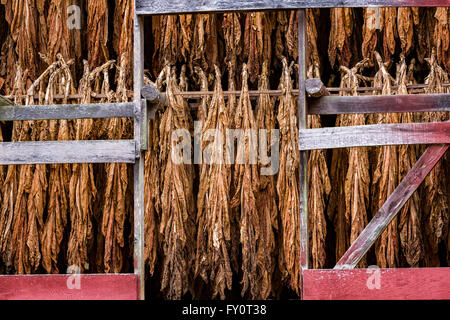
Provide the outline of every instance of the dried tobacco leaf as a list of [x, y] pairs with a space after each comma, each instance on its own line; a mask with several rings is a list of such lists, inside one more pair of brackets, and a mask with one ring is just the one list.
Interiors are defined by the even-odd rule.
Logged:
[[328, 51], [329, 60], [332, 67], [334, 66], [337, 58], [339, 65], [348, 66], [352, 57], [352, 48], [351, 44], [354, 24], [354, 17], [353, 8], [333, 8], [330, 10], [331, 22], [331, 26]]
[[[309, 243], [311, 248], [310, 253], [311, 266], [315, 269], [319, 269], [324, 267], [326, 258], [326, 245], [325, 243], [327, 231], [327, 226], [325, 216], [326, 204], [331, 191], [331, 185], [326, 160], [325, 154], [323, 150], [316, 150], [311, 152], [308, 162], [308, 172], [309, 200], [308, 206], [309, 214]], [[320, 116], [308, 116], [308, 128], [322, 128]], [[307, 78], [320, 78], [319, 64], [314, 64], [309, 67], [307, 74]]]
[[[370, 177], [369, 168], [369, 156], [367, 148], [348, 148], [348, 166], [344, 185], [345, 203], [345, 215], [347, 223], [350, 227], [350, 235], [349, 240], [352, 244], [364, 229], [368, 222]], [[354, 89], [349, 94], [355, 97], [361, 80], [369, 80], [359, 74], [362, 70], [368, 66], [368, 59], [365, 59], [358, 63], [351, 69], [341, 66], [342, 77], [341, 84], [341, 88], [349, 88]], [[365, 125], [367, 116], [363, 114], [356, 114], [354, 115], [340, 115], [342, 124], [352, 126]], [[360, 268], [368, 266], [364, 257], [359, 264]], [[347, 95], [344, 91], [340, 95]]]
[[[439, 245], [440, 241], [445, 241], [449, 226], [450, 217], [448, 199], [448, 195], [450, 191], [449, 184], [443, 177], [445, 177], [444, 159], [440, 160], [424, 181], [423, 208], [423, 219], [425, 234], [425, 265], [428, 267], [436, 267], [440, 266], [440, 260], [438, 255]], [[441, 83], [449, 83], [449, 76], [438, 64], [436, 50], [433, 49], [431, 57], [425, 59], [430, 67], [430, 72], [424, 81], [428, 86], [425, 91], [427, 93], [450, 93], [449, 89], [442, 86]], [[442, 122], [450, 119], [450, 112], [435, 112], [433, 113], [424, 113], [421, 120], [423, 122]]]
[[[376, 147], [375, 156], [376, 162], [371, 185], [372, 211], [375, 215], [397, 186], [399, 174], [398, 148], [393, 146]], [[377, 265], [383, 268], [393, 268], [398, 266], [399, 262], [399, 246], [398, 223], [398, 217], [395, 217], [376, 242], [375, 247], [377, 261]], [[379, 69], [374, 79], [373, 87], [382, 87], [382, 95], [389, 95], [393, 93], [392, 86], [395, 81], [386, 69], [387, 63], [383, 63], [380, 55], [375, 51], [375, 56]], [[392, 113], [390, 114], [378, 114], [373, 116], [372, 121], [375, 124], [388, 123], [399, 123], [400, 117], [398, 114]]]
[[[219, 293], [222, 300], [226, 298], [225, 292], [232, 288], [232, 273], [229, 254], [231, 238], [230, 221], [230, 199], [231, 166], [225, 162], [226, 148], [226, 131], [230, 126], [229, 114], [225, 103], [221, 86], [221, 76], [218, 67], [216, 67], [216, 80], [214, 93], [202, 131], [202, 138], [201, 149], [204, 156], [204, 163], [200, 169], [200, 183], [197, 204], [197, 220], [198, 226], [195, 271], [196, 276], [200, 276], [206, 283], [211, 282], [213, 300]], [[203, 90], [207, 89], [205, 85], [205, 77], [203, 74]], [[214, 135], [210, 135], [211, 130], [214, 130]]]
[[280, 246], [279, 259], [279, 264], [282, 280], [287, 281], [290, 287], [299, 294], [301, 280], [300, 275], [300, 238], [299, 230], [300, 224], [299, 217], [300, 207], [298, 173], [299, 162], [298, 139], [297, 112], [297, 103], [296, 99], [292, 94], [292, 78], [291, 80], [292, 67], [288, 67], [287, 61], [284, 57], [282, 61], [283, 65], [283, 72], [279, 89], [283, 90], [283, 94], [280, 98], [277, 118], [280, 129], [280, 168], [277, 183], [278, 203], [281, 219], [281, 234], [282, 242]]
[[[403, 255], [405, 256], [406, 260], [411, 267], [418, 267], [419, 263], [423, 256], [424, 252], [421, 225], [422, 207], [420, 202], [419, 193], [415, 192], [400, 211], [398, 224], [400, 240]], [[415, 164], [418, 158], [416, 146], [410, 146], [404, 145], [399, 147], [399, 182], [402, 180]], [[399, 89], [397, 93], [403, 95], [408, 94], [407, 85], [413, 83], [415, 79], [411, 79], [415, 62], [413, 58], [408, 69], [403, 55], [399, 64], [397, 64], [396, 83]], [[414, 115], [411, 113], [401, 113], [400, 117], [401, 123], [414, 123]]]
[[[278, 210], [276, 200], [276, 187], [275, 172], [279, 169], [274, 167], [273, 159], [278, 155], [273, 147], [277, 148], [277, 137], [273, 134], [276, 126], [275, 111], [275, 100], [267, 94], [261, 94], [258, 101], [256, 124], [259, 130], [260, 139], [259, 140], [260, 146], [259, 150], [260, 154], [259, 159], [259, 188], [256, 194], [256, 207], [259, 217], [259, 221], [261, 242], [257, 250], [257, 277], [256, 282], [258, 286], [252, 295], [252, 298], [262, 300], [267, 299], [273, 290], [272, 285], [272, 279], [276, 263], [276, 242], [274, 230], [278, 230]], [[268, 65], [267, 61], [263, 63], [258, 89], [262, 91], [266, 91], [270, 89], [268, 73]], [[264, 170], [269, 171], [266, 176]], [[266, 131], [266, 136], [262, 133]]]
[[438, 7], [436, 9], [434, 17], [437, 21], [435, 24], [434, 37], [434, 44], [436, 51], [437, 59], [438, 63], [442, 64], [447, 71], [450, 71], [450, 7]]
[[171, 138], [173, 130], [191, 128], [191, 119], [185, 102], [181, 96], [174, 96], [174, 93], [179, 91], [176, 80], [169, 67], [166, 67], [166, 74], [168, 106], [161, 120], [160, 129], [161, 146], [160, 157], [163, 173], [163, 183], [161, 199], [162, 210], [160, 227], [159, 231], [163, 240], [162, 247], [164, 253], [161, 285], [161, 289], [168, 299], [180, 299], [188, 290], [190, 273], [194, 256], [194, 238], [195, 231], [193, 217], [194, 208], [193, 195], [193, 171], [191, 165], [173, 163], [172, 155], [172, 146]]

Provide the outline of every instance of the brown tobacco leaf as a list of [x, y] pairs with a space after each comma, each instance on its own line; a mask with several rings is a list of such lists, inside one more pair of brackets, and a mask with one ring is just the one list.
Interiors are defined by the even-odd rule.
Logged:
[[246, 13], [244, 32], [244, 43], [243, 58], [248, 61], [249, 78], [251, 83], [254, 83], [260, 73], [263, 61], [271, 61], [271, 54], [272, 50], [271, 46], [271, 36], [274, 26], [272, 14], [261, 12]]
[[384, 59], [387, 63], [391, 60], [391, 56], [395, 53], [396, 41], [395, 39], [398, 38], [397, 26], [396, 21], [397, 23], [397, 8], [388, 7], [386, 8], [381, 8], [382, 16], [381, 24], [383, 29], [383, 49]]
[[[156, 112], [155, 119], [150, 120], [149, 125], [149, 149], [145, 154], [145, 177], [144, 181], [145, 195], [145, 213], [144, 217], [145, 235], [145, 244], [144, 255], [146, 263], [149, 267], [150, 276], [154, 274], [159, 250], [160, 242], [158, 229], [161, 212], [161, 197], [160, 199], [161, 174], [159, 169], [161, 165], [159, 158], [160, 149], [159, 136], [160, 112]], [[159, 90], [162, 90], [162, 81], [157, 81], [156, 85]], [[160, 74], [159, 79], [163, 79], [165, 75], [164, 70]], [[151, 83], [146, 77], [146, 85]]]
[[[106, 172], [106, 187], [104, 197], [102, 226], [101, 230], [104, 237], [104, 264], [106, 273], [121, 273], [123, 264], [123, 254], [122, 250], [124, 246], [124, 225], [127, 217], [126, 202], [126, 195], [128, 187], [128, 169], [126, 164], [106, 164], [105, 168]], [[121, 140], [127, 138], [126, 128], [128, 124], [128, 119], [113, 118], [108, 121], [108, 140]], [[116, 99], [119, 102], [127, 102], [128, 98], [126, 92], [125, 82], [127, 61], [127, 56], [125, 53], [121, 58], [120, 67], [117, 68], [119, 72]], [[104, 69], [104, 83], [108, 81], [108, 69]], [[109, 85], [102, 90], [104, 94], [109, 92]]]
[[[449, 226], [449, 207], [448, 203], [450, 188], [448, 183], [445, 178], [444, 158], [440, 160], [424, 181], [424, 189], [423, 200], [425, 204], [423, 207], [423, 219], [425, 234], [425, 265], [428, 267], [436, 267], [440, 266], [440, 262], [438, 254], [439, 246], [440, 241], [445, 241]], [[443, 83], [449, 83], [449, 76], [438, 64], [436, 57], [436, 51], [433, 49], [431, 57], [426, 59], [431, 69], [429, 74], [424, 81], [427, 85], [426, 93], [449, 93], [450, 91], [441, 85]], [[450, 116], [449, 112], [437, 112], [433, 113], [423, 113], [422, 122], [440, 122], [449, 120]]]
[[420, 63], [424, 63], [424, 57], [431, 57], [431, 51], [434, 45], [434, 33], [436, 21], [434, 17], [435, 8], [419, 8], [419, 23], [417, 26], [417, 36], [416, 51], [419, 64]]
[[[307, 17], [307, 43], [308, 47], [307, 51], [308, 57], [307, 55], [308, 65], [311, 66], [315, 66], [319, 67], [320, 63], [320, 59], [317, 44], [318, 34], [317, 27], [319, 23], [320, 19], [320, 9], [306, 9]], [[297, 45], [296, 50], [297, 48], [296, 54], [293, 56], [294, 60], [298, 60], [298, 27], [297, 30], [297, 37], [295, 42]], [[320, 73], [318, 73], [316, 77], [320, 78]], [[298, 23], [298, 15], [297, 17], [297, 25]]]
[[13, 38], [8, 34], [1, 48], [0, 63], [0, 82], [4, 81], [2, 85], [0, 85], [0, 90], [4, 90], [5, 94], [9, 94], [11, 90], [14, 85], [14, 80], [16, 76], [17, 55], [15, 52], [15, 44]]
[[283, 72], [280, 85], [280, 89], [284, 91], [280, 99], [277, 118], [280, 129], [280, 168], [277, 183], [277, 192], [279, 200], [279, 208], [281, 220], [281, 234], [282, 242], [280, 246], [279, 259], [279, 266], [283, 280], [288, 282], [289, 286], [299, 294], [301, 280], [300, 275], [300, 238], [299, 230], [300, 226], [299, 215], [300, 209], [298, 173], [299, 162], [298, 139], [297, 114], [297, 103], [295, 98], [292, 93], [293, 86], [291, 77], [292, 67], [288, 67], [286, 58], [282, 59], [283, 67]]
[[434, 44], [436, 48], [437, 62], [441, 64], [450, 72], [450, 7], [440, 7], [436, 9], [434, 17], [437, 21], [435, 25], [434, 36]]
[[191, 69], [195, 66], [199, 66], [205, 71], [212, 73], [214, 72], [214, 67], [218, 62], [219, 57], [218, 38], [218, 27], [217, 15], [213, 14], [199, 14], [195, 16], [192, 47], [193, 51], [190, 54], [190, 60], [189, 62]]
[[[319, 269], [324, 267], [326, 258], [326, 248], [325, 243], [327, 231], [327, 226], [325, 216], [325, 210], [329, 195], [331, 191], [331, 187], [324, 150], [316, 150], [311, 152], [308, 162], [308, 175], [309, 197], [308, 209], [309, 211], [309, 241], [311, 249], [310, 254], [312, 268]], [[308, 116], [308, 128], [322, 128], [320, 116]], [[310, 65], [310, 67], [307, 74], [308, 78], [320, 78], [319, 65]]]
[[[229, 252], [231, 243], [230, 216], [231, 212], [230, 203], [231, 166], [225, 163], [226, 147], [226, 131], [230, 126], [229, 114], [225, 103], [221, 86], [220, 70], [216, 66], [216, 80], [214, 93], [202, 131], [202, 138], [201, 149], [203, 154], [208, 154], [210, 159], [203, 159], [204, 163], [200, 168], [200, 183], [197, 204], [198, 209], [197, 216], [198, 229], [197, 238], [197, 248], [195, 268], [195, 275], [201, 277], [206, 283], [211, 282], [213, 300], [219, 293], [222, 300], [226, 298], [225, 292], [232, 288], [232, 273]], [[208, 130], [216, 130], [213, 137], [208, 135]], [[206, 91], [204, 80], [202, 89]], [[211, 140], [209, 144], [204, 143]]]
[[225, 61], [234, 71], [237, 66], [237, 57], [241, 54], [242, 50], [242, 46], [240, 18], [240, 13], [225, 13], [224, 16], [222, 26], [224, 37], [226, 52], [226, 57]]
[[[419, 263], [423, 256], [424, 252], [421, 225], [422, 207], [420, 202], [419, 193], [415, 192], [410, 199], [406, 202], [399, 215], [399, 235], [403, 254], [411, 267], [418, 267]], [[399, 147], [399, 181], [402, 180], [415, 164], [418, 158], [416, 146], [410, 146], [404, 145]], [[401, 56], [401, 62], [397, 65], [396, 84], [399, 88], [397, 94], [408, 94], [406, 85], [414, 83], [414, 79], [412, 79], [412, 73], [414, 66], [414, 58], [408, 69], [406, 63], [404, 56]], [[414, 115], [411, 113], [403, 113], [400, 115], [402, 123], [414, 123]]]
[[353, 34], [354, 18], [353, 8], [333, 8], [330, 10], [331, 20], [331, 27], [329, 41], [328, 54], [331, 66], [334, 66], [337, 58], [340, 65], [348, 66], [352, 57], [351, 39]]
[[23, 69], [29, 71], [30, 78], [33, 79], [37, 76], [38, 70], [38, 53], [40, 41], [38, 37], [39, 33], [38, 11], [33, 7], [34, 0], [12, 0], [5, 3], [5, 17], [10, 26], [11, 35], [16, 45], [16, 51], [18, 58], [18, 62]]
[[87, 7], [88, 16], [87, 21], [87, 43], [89, 58], [89, 64], [91, 69], [104, 63], [109, 59], [109, 55], [107, 46], [108, 40], [108, 18], [109, 12], [107, 0], [87, 0]]
[[194, 237], [195, 231], [193, 217], [194, 208], [193, 195], [193, 170], [191, 165], [182, 164], [175, 164], [172, 159], [172, 146], [171, 137], [174, 130], [191, 128], [191, 120], [186, 103], [181, 96], [173, 94], [179, 91], [176, 80], [169, 67], [166, 67], [166, 74], [168, 106], [161, 120], [160, 129], [161, 147], [160, 160], [162, 164], [163, 182], [161, 201], [162, 210], [160, 227], [159, 231], [163, 240], [162, 246], [163, 252], [161, 289], [168, 299], [179, 299], [187, 292], [194, 254]]
[[362, 34], [363, 38], [362, 49], [362, 54], [363, 58], [367, 58], [370, 64], [372, 63], [373, 53], [377, 45], [378, 39], [377, 30], [381, 29], [381, 13], [380, 8], [364, 8], [364, 22]]
[[[368, 222], [369, 198], [370, 172], [369, 174], [369, 157], [367, 148], [348, 148], [348, 167], [346, 171], [346, 176], [344, 185], [345, 201], [345, 217], [350, 228], [350, 235], [349, 240], [352, 244], [364, 229]], [[341, 87], [354, 89], [349, 94], [355, 96], [357, 95], [357, 89], [362, 78], [359, 74], [364, 68], [368, 66], [368, 59], [365, 59], [358, 63], [351, 70], [341, 65], [342, 78], [341, 83]], [[354, 115], [343, 115], [341, 120], [343, 125], [357, 126], [366, 124], [366, 116], [363, 114], [358, 114]], [[366, 261], [364, 257], [358, 265], [362, 267], [366, 267]], [[347, 95], [343, 91], [341, 95]]]
[[[259, 189], [256, 195], [256, 201], [257, 211], [259, 215], [260, 235], [262, 237], [260, 246], [258, 247], [256, 260], [258, 264], [257, 281], [259, 285], [258, 291], [252, 294], [252, 298], [263, 300], [268, 298], [272, 290], [272, 278], [276, 263], [276, 243], [274, 230], [278, 230], [278, 210], [276, 200], [276, 182], [274, 174], [263, 175], [263, 168], [269, 169], [270, 165], [274, 165], [269, 157], [275, 158], [278, 154], [273, 154], [272, 146], [278, 142], [273, 134], [272, 130], [275, 130], [276, 122], [274, 108], [275, 101], [267, 94], [261, 94], [258, 101], [258, 108], [256, 122], [259, 132], [260, 137], [259, 178]], [[259, 90], [265, 91], [270, 89], [268, 73], [268, 63], [264, 61], [259, 82]], [[266, 130], [267, 134], [265, 141], [266, 145], [262, 144], [264, 137], [261, 130]], [[271, 169], [277, 169], [272, 167]]]
[[402, 52], [406, 57], [410, 52], [414, 46], [413, 37], [414, 29], [414, 25], [418, 24], [418, 16], [417, 8], [403, 7], [399, 7], [397, 15], [397, 26], [399, 38], [401, 43]]
[[256, 121], [253, 112], [248, 91], [248, 72], [247, 65], [244, 63], [242, 74], [242, 92], [236, 110], [235, 127], [241, 129], [245, 132], [239, 136], [237, 148], [234, 177], [234, 190], [231, 205], [233, 208], [241, 206], [240, 219], [240, 239], [242, 247], [242, 270], [243, 274], [241, 295], [243, 296], [249, 289], [251, 298], [256, 299], [261, 291], [268, 290], [257, 287], [264, 284], [258, 283], [255, 278], [257, 274], [261, 274], [257, 260], [257, 253], [263, 245], [268, 235], [261, 232], [261, 227], [259, 221], [259, 216], [256, 205], [256, 196], [259, 186], [259, 177], [257, 163], [257, 148]]
[[47, 23], [41, 21], [40, 28], [47, 28], [44, 33], [41, 29], [40, 35], [48, 39], [43, 40], [43, 44], [45, 48], [40, 49], [46, 53], [46, 58], [50, 61], [55, 61], [58, 53], [62, 55], [65, 60], [73, 58], [77, 60], [81, 58], [82, 54], [81, 37], [81, 30], [74, 29], [70, 29], [68, 23], [68, 8], [72, 5], [81, 5], [80, 1], [66, 0], [59, 0], [55, 1], [50, 1], [47, 16], [43, 12], [40, 18], [47, 17]]
[[[68, 245], [67, 257], [69, 266], [78, 266], [82, 272], [89, 269], [89, 257], [88, 255], [94, 239], [92, 222], [93, 212], [93, 203], [97, 195], [97, 191], [94, 180], [93, 164], [74, 164], [72, 168], [72, 173], [69, 185], [69, 202], [71, 227]], [[81, 103], [89, 103], [91, 96], [91, 84], [93, 80], [97, 78], [103, 69], [110, 67], [111, 61], [101, 67], [94, 69], [91, 73], [87, 61], [84, 61], [84, 74], [79, 86], [79, 91], [82, 95]], [[91, 119], [75, 120], [74, 127], [74, 140], [88, 140], [95, 136], [95, 132], [93, 132], [93, 125], [94, 121]]]
[[[123, 57], [124, 54], [125, 58], [129, 65], [129, 66], [133, 66], [133, 19], [134, 1], [130, 0], [119, 0], [115, 2], [114, 19], [114, 32], [113, 43], [114, 49], [118, 57]], [[132, 87], [133, 77], [133, 68], [126, 66], [125, 73], [126, 71], [125, 80], [128, 87]]]
[[[388, 146], [376, 148], [375, 160], [376, 166], [373, 175], [371, 194], [373, 205], [373, 214], [377, 212], [398, 185], [399, 170], [398, 163], [398, 147]], [[376, 242], [375, 249], [376, 251], [377, 265], [382, 268], [390, 268], [397, 267], [399, 263], [399, 250], [398, 219], [396, 216], [392, 221]], [[373, 87], [383, 87], [382, 94], [387, 95], [392, 94], [391, 85], [396, 82], [389, 74], [379, 54], [375, 51], [375, 56], [379, 69], [375, 77]], [[374, 116], [373, 121], [375, 124], [388, 123], [399, 123], [400, 119], [398, 114], [392, 113], [390, 114], [378, 114]]]

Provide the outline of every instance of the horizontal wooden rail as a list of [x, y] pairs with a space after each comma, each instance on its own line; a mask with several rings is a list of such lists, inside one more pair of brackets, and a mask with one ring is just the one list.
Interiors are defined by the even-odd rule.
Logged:
[[444, 155], [448, 149], [450, 145], [434, 145], [429, 147], [389, 197], [367, 226], [340, 259], [334, 269], [354, 269], [359, 262], [393, 219], [430, 172]]
[[308, 300], [446, 300], [450, 299], [450, 268], [403, 268], [399, 269], [365, 269], [343, 270], [303, 270], [303, 299]]
[[362, 114], [373, 113], [390, 113], [413, 112], [423, 112], [450, 111], [450, 94], [416, 94], [412, 95], [373, 96], [326, 96], [316, 99], [309, 99], [308, 114], [354, 114], [358, 113]]
[[134, 103], [104, 103], [100, 104], [78, 104], [56, 105], [19, 106], [0, 106], [0, 120], [6, 121], [23, 120], [39, 120], [62, 119], [76, 119], [99, 118], [134, 117]]
[[143, 15], [170, 14], [206, 12], [212, 13], [217, 12], [242, 11], [281, 10], [308, 8], [354, 7], [402, 7], [407, 6], [424, 7], [450, 6], [450, 0], [313, 0], [236, 0], [232, 1], [222, 0], [180, 0], [176, 1], [166, 0], [161, 0], [157, 1], [151, 0], [136, 0], [136, 15]]
[[137, 300], [137, 276], [134, 274], [84, 274], [80, 275], [30, 275], [8, 276], [0, 276], [0, 300]]
[[395, 124], [385, 124], [328, 128], [300, 130], [299, 137], [299, 147], [301, 151], [309, 150], [328, 149], [352, 147], [382, 146], [389, 145], [431, 144], [446, 144], [450, 143], [450, 121], [445, 122], [431, 123]]
[[135, 144], [135, 140], [110, 140], [108, 141], [65, 141], [31, 142], [0, 143], [0, 165], [40, 164], [77, 163], [135, 163], [136, 157]]

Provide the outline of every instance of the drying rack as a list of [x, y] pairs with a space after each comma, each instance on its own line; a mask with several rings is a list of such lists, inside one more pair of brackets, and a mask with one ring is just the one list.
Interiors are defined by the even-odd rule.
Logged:
[[[135, 0], [134, 33], [134, 103], [89, 104], [46, 106], [0, 106], [0, 120], [10, 121], [33, 120], [132, 117], [134, 121], [134, 140], [110, 141], [72, 141], [0, 143], [0, 165], [76, 163], [134, 163], [134, 274], [85, 274], [79, 276], [80, 289], [71, 289], [67, 284], [74, 275], [30, 275], [0, 276], [0, 299], [144, 299], [144, 161], [143, 152], [148, 149], [148, 121], [154, 113], [156, 103], [166, 103], [162, 93], [151, 94], [143, 93], [150, 99], [141, 99], [144, 75], [144, 17], [149, 15], [213, 12], [275, 10], [299, 9], [299, 129], [301, 204], [300, 217], [302, 284], [301, 299], [450, 299], [450, 268], [381, 269], [381, 289], [372, 291], [365, 284], [369, 276], [365, 269], [353, 269], [357, 263], [446, 151], [450, 142], [450, 123], [390, 124], [340, 128], [306, 129], [307, 114], [383, 113], [403, 112], [450, 111], [450, 94], [398, 96], [368, 96], [348, 97], [328, 96], [320, 80], [306, 81], [306, 8], [416, 6], [450, 6], [450, 0], [250, 0], [227, 1], [223, 0]], [[308, 205], [307, 162], [308, 150], [352, 147], [394, 145], [402, 144], [432, 144], [389, 198], [386, 203], [341, 259], [333, 270], [314, 270], [308, 268]], [[317, 98], [310, 100], [306, 92]]]
[[[136, 0], [136, 32], [140, 32], [137, 42], [142, 36], [142, 22], [144, 16], [170, 14], [210, 13], [244, 11], [283, 10], [299, 9], [299, 55], [299, 89], [297, 93], [299, 104], [299, 114], [300, 182], [301, 186], [300, 201], [300, 237], [302, 277], [301, 299], [450, 299], [450, 268], [379, 269], [379, 275], [381, 287], [377, 289], [369, 288], [367, 281], [374, 271], [354, 268], [432, 169], [450, 147], [450, 122], [406, 124], [386, 124], [316, 129], [307, 129], [307, 114], [326, 115], [368, 113], [423, 112], [450, 111], [450, 94], [375, 96], [332, 96], [319, 79], [306, 79], [306, 8], [354, 7], [393, 7], [406, 6], [417, 7], [450, 6], [450, 0], [269, 0], [242, 0], [230, 1], [208, 0], [162, 0], [158, 1]], [[431, 145], [417, 162], [356, 240], [332, 270], [320, 270], [308, 269], [308, 189], [307, 174], [308, 152], [312, 150], [354, 147], [397, 145], [405, 144], [427, 144]], [[153, 104], [164, 103], [164, 96], [154, 88], [146, 86], [143, 95]], [[182, 97], [189, 99], [199, 99], [205, 92], [181, 92]], [[136, 62], [141, 65], [143, 55], [138, 51], [143, 43], [134, 43], [137, 49]], [[267, 92], [255, 91], [254, 95], [268, 93], [274, 96], [282, 94], [277, 89]], [[143, 66], [138, 64], [135, 77], [141, 79]], [[139, 89], [142, 82], [140, 79], [135, 87]], [[226, 92], [226, 94], [239, 94], [239, 92]], [[423, 88], [423, 84], [416, 87]]]

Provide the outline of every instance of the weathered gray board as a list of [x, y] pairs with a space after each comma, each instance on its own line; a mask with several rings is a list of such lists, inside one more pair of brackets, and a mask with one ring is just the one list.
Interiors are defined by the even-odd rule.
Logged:
[[341, 148], [354, 147], [397, 145], [424, 144], [446, 144], [450, 143], [450, 121], [445, 122], [431, 123], [397, 124], [384, 124], [357, 126], [340, 127], [300, 130], [299, 135], [299, 144], [300, 150], [311, 150]]
[[43, 142], [26, 142], [0, 143], [0, 165], [42, 164], [86, 163], [135, 163], [135, 140], [111, 140], [109, 141], [65, 141]]
[[313, 98], [309, 99], [308, 114], [354, 114], [358, 113], [362, 114], [373, 113], [391, 113], [414, 112], [427, 112], [450, 111], [450, 94], [413, 94], [409, 95], [397, 95], [357, 96], [325, 96], [315, 99]]
[[103, 103], [101, 104], [78, 104], [56, 105], [17, 106], [0, 106], [0, 120], [6, 121], [27, 120], [79, 119], [98, 118], [107, 118], [134, 117], [134, 103]]
[[282, 10], [287, 9], [316, 8], [349, 7], [402, 7], [406, 6], [425, 7], [450, 6], [450, 0], [175, 0], [136, 0], [136, 14], [141, 15], [170, 14], [205, 12], [211, 13], [216, 12], [241, 11]]

